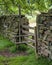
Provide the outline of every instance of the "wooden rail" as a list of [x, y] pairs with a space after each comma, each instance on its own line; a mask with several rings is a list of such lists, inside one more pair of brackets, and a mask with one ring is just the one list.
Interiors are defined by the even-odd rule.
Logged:
[[25, 37], [26, 41], [31, 41], [29, 42], [35, 43], [35, 40], [31, 39], [27, 37]]
[[33, 45], [25, 43], [27, 44], [27, 45], [35, 49], [35, 47]]
[[29, 34], [25, 35], [18, 35], [14, 37], [20, 37], [18, 36], [22, 37], [33, 36], [35, 35]]
[[[35, 33], [29, 32], [31, 31], [23, 30], [24, 27], [24, 29], [28, 29], [29, 30], [30, 29], [35, 30], [35, 27], [33, 27], [26, 25], [21, 24], [22, 28], [21, 30], [23, 34], [24, 33], [23, 35], [18, 34], [20, 35], [15, 35], [17, 33], [13, 33], [15, 36], [16, 37], [20, 37], [18, 38], [24, 37], [24, 42], [23, 40], [19, 40], [19, 42], [14, 41], [16, 45], [17, 43], [17, 45], [20, 44], [28, 44], [26, 45], [30, 46], [35, 49], [36, 48], [32, 45], [34, 44], [30, 44], [31, 42], [34, 43], [36, 42], [35, 39], [32, 39], [35, 38]], [[32, 36], [32, 38], [31, 40], [28, 36]], [[12, 37], [13, 37], [13, 36], [12, 35]]]
[[23, 44], [30, 43], [30, 41], [23, 41], [19, 42], [14, 42], [17, 44], [21, 44], [22, 43]]
[[23, 28], [30, 29], [35, 29], [35, 27], [28, 26], [26, 25], [22, 25]]
[[14, 44], [18, 44], [16, 45], [23, 43], [21, 44], [26, 44], [31, 47], [35, 49], [35, 48], [31, 43], [30, 45], [30, 41], [25, 41], [21, 42], [17, 42]]
[[30, 35], [34, 36], [34, 33], [29, 32], [24, 30], [22, 30], [22, 32], [28, 35], [30, 34]]

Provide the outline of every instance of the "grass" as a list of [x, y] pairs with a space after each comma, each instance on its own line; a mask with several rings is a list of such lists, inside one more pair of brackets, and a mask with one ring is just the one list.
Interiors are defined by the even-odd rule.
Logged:
[[[37, 58], [37, 54], [36, 56], [35, 50], [29, 47], [27, 51], [28, 55], [24, 56], [20, 55], [22, 56], [11, 57], [7, 58], [7, 57], [0, 56], [0, 65], [52, 65], [52, 61], [49, 61], [47, 58], [41, 57], [38, 59]], [[11, 45], [9, 44], [12, 44], [9, 40], [5, 39], [4, 38], [0, 36], [0, 49], [4, 49], [6, 47]], [[1, 46], [2, 46], [2, 47], [1, 48]]]
[[[52, 65], [52, 62], [45, 58], [41, 57], [38, 59], [37, 60], [36, 54], [35, 54], [33, 49], [30, 48], [27, 52], [30, 54], [27, 56], [20, 56], [7, 58], [2, 56], [0, 56], [0, 65], [5, 65], [3, 64], [6, 62], [7, 63], [5, 64], [12, 65]], [[4, 61], [5, 61], [4, 63], [3, 60]]]
[[15, 44], [11, 42], [7, 39], [0, 35], [0, 50], [5, 49], [7, 47], [13, 46]]

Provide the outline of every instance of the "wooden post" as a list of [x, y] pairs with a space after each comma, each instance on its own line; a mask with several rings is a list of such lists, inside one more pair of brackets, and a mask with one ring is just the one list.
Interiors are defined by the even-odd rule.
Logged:
[[[34, 36], [32, 36], [32, 39], [35, 40], [35, 27], [34, 29]], [[35, 46], [35, 42], [34, 41], [33, 46]]]
[[19, 16], [21, 19], [21, 7], [19, 3]]
[[21, 27], [20, 29], [21, 25], [20, 22], [21, 24], [21, 7], [19, 3], [19, 42], [21, 42], [21, 36], [20, 38], [21, 31]]
[[37, 27], [35, 27], [35, 35], [36, 47], [36, 51], [38, 54], [38, 44], [37, 33]]
[[[32, 36], [33, 41], [34, 40], [34, 36]], [[35, 46], [35, 43], [33, 43], [33, 46]]]

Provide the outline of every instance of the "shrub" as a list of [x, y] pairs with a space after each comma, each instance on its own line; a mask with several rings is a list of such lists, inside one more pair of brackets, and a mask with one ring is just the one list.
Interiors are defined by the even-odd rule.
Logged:
[[19, 44], [18, 46], [18, 50], [21, 51], [26, 51], [28, 47], [27, 46], [26, 44]]
[[9, 49], [10, 52], [13, 53], [17, 52], [17, 46], [15, 44], [13, 47], [12, 45]]

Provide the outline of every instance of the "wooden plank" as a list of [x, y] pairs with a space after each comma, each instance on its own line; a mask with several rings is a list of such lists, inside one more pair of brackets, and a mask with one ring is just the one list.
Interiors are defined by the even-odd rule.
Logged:
[[15, 42], [15, 44], [21, 44], [30, 43], [30, 41], [24, 41], [20, 42]]
[[20, 37], [18, 36], [23, 37], [21, 36], [25, 37], [29, 36], [33, 36], [35, 35], [28, 34], [26, 35], [16, 35], [16, 37]]
[[22, 25], [23, 28], [30, 29], [35, 29], [35, 27], [31, 27], [26, 25]]
[[26, 42], [28, 41], [24, 41], [22, 42], [17, 42], [14, 44], [26, 44], [31, 47], [35, 49], [36, 48], [32, 45], [28, 43], [30, 43], [30, 41]]
[[29, 44], [26, 43], [26, 44], [35, 49], [35, 47], [33, 45]]
[[22, 32], [28, 35], [29, 34], [33, 35], [35, 34], [24, 30], [22, 30]]
[[11, 33], [12, 35], [16, 35], [18, 33], [12, 32]]
[[35, 43], [35, 40], [25, 37], [26, 40], [31, 42], [34, 43]]

